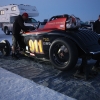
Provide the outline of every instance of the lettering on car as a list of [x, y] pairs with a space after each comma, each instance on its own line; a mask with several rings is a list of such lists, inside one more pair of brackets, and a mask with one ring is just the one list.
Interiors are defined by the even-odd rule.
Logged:
[[28, 45], [29, 43], [29, 50], [33, 53], [35, 53], [44, 54], [43, 49], [43, 45], [42, 40], [34, 40], [34, 41], [31, 39], [30, 38]]

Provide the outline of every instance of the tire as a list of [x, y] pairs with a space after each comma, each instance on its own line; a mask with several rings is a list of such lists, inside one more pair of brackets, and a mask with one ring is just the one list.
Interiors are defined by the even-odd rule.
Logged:
[[62, 39], [58, 39], [54, 40], [54, 41], [51, 45], [49, 51], [49, 57], [51, 62], [54, 66], [56, 68], [62, 71], [67, 70], [74, 68], [74, 67], [76, 64], [78, 60], [78, 51], [76, 45], [69, 39], [64, 40], [66, 39], [64, 38], [60, 38]]
[[8, 27], [6, 27], [4, 28], [4, 32], [6, 35], [10, 35], [10, 30], [9, 32]]
[[5, 56], [6, 56], [10, 55], [11, 51], [11, 47], [9, 41], [7, 40], [3, 40], [0, 42], [5, 44], [5, 45], [1, 50], [2, 54]]

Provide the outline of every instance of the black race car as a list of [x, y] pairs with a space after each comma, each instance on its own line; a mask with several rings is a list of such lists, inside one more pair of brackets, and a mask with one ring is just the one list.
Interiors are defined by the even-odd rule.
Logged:
[[[84, 29], [80, 29], [80, 19], [74, 16], [71, 16], [67, 14], [63, 14], [65, 15], [59, 15], [51, 17], [49, 21], [48, 22], [40, 23], [38, 27], [34, 30], [29, 32], [23, 33], [21, 34], [22, 36], [23, 45], [25, 45], [24, 52], [29, 56], [39, 58], [44, 58], [49, 60], [55, 67], [56, 68], [63, 71], [66, 70], [73, 69], [76, 64], [78, 60], [78, 58], [94, 59], [98, 59], [100, 52], [100, 36], [98, 36], [98, 34], [90, 30]], [[42, 29], [41, 27], [42, 24]]]
[[2, 40], [0, 43], [0, 50], [4, 57], [5, 56], [9, 56], [11, 51], [11, 47], [9, 41], [7, 40]]

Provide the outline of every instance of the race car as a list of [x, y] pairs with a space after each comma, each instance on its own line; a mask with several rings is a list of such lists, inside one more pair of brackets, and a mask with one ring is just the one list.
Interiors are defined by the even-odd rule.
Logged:
[[9, 56], [11, 51], [11, 47], [9, 41], [7, 40], [2, 40], [0, 43], [0, 50], [4, 57], [5, 56]]
[[[98, 34], [90, 30], [84, 29], [80, 29], [80, 20], [79, 18], [72, 15], [65, 14], [63, 15], [59, 15], [51, 17], [48, 21], [44, 23], [40, 23], [38, 27], [36, 29], [29, 32], [23, 33], [21, 33], [23, 44], [25, 46], [24, 50], [26, 55], [37, 58], [48, 59], [54, 66], [56, 68], [62, 71], [67, 70], [74, 68], [78, 60], [78, 58], [86, 57], [86, 59], [98, 59], [100, 52], [100, 36], [98, 36]], [[41, 27], [42, 24], [42, 29]]]

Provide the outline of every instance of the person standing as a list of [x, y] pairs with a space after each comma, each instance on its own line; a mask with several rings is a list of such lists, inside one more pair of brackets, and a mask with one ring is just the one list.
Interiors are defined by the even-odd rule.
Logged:
[[100, 34], [100, 14], [98, 20], [95, 21], [93, 25], [93, 31], [99, 34]]
[[[95, 21], [93, 25], [93, 31], [97, 33], [98, 34], [100, 34], [100, 14], [98, 20]], [[98, 58], [98, 59], [94, 65], [92, 69], [95, 71], [100, 70], [100, 58]]]
[[26, 13], [21, 14], [23, 15], [18, 15], [17, 18], [16, 18], [14, 23], [13, 24], [12, 38], [12, 57], [18, 58], [17, 54], [16, 53], [16, 49], [18, 44], [20, 46], [18, 47], [23, 47], [24, 49], [23, 45], [24, 46], [22, 43], [20, 31], [23, 30], [25, 32], [29, 30], [24, 24], [25, 20], [29, 19], [28, 18], [28, 14]]

